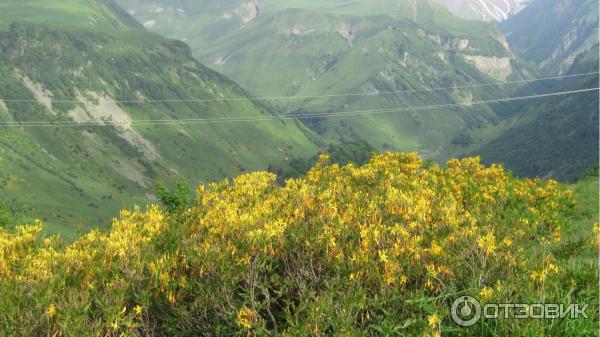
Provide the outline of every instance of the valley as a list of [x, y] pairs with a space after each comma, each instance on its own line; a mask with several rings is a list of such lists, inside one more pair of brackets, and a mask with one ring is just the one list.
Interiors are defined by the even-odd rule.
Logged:
[[[587, 1], [575, 4], [569, 1], [486, 1], [477, 3], [498, 7], [510, 6], [512, 14], [503, 16], [498, 28], [492, 23], [454, 18], [446, 9], [430, 1], [319, 2], [269, 1], [232, 1], [216, 4], [209, 2], [175, 2], [164, 0], [120, 0], [120, 4], [141, 22], [153, 22], [148, 29], [187, 41], [198, 59], [212, 68], [233, 78], [259, 97], [286, 97], [267, 101], [276, 108], [295, 115], [318, 112], [328, 113], [398, 108], [402, 111], [343, 119], [319, 118], [303, 120], [306, 125], [331, 143], [365, 140], [380, 151], [392, 149], [418, 152], [422, 155], [442, 162], [456, 156], [478, 154], [490, 162], [501, 162], [519, 175], [574, 179], [598, 159], [593, 149], [598, 137], [597, 117], [592, 108], [597, 103], [597, 95], [590, 93], [557, 98], [545, 106], [538, 101], [407, 111], [406, 107], [472, 102], [597, 87], [598, 21], [597, 2]], [[468, 1], [439, 1], [455, 11], [474, 4]], [[575, 74], [584, 76], [526, 82], [527, 80]], [[511, 82], [494, 86], [468, 87], [472, 84]], [[250, 16], [241, 15], [244, 8], [255, 8]], [[532, 34], [528, 33], [532, 24], [543, 28]], [[569, 123], [562, 122], [561, 115], [572, 116]], [[536, 157], [535, 163], [525, 164], [527, 157]], [[453, 144], [461, 138], [470, 140], [465, 144]], [[454, 90], [427, 90], [427, 88], [458, 88]], [[577, 151], [564, 151], [574, 146], [581, 146]], [[553, 142], [544, 139], [552, 134]], [[551, 15], [543, 8], [552, 8]]]
[[[498, 82], [523, 78], [524, 71], [508, 47], [501, 32], [491, 24], [458, 19], [439, 6], [427, 1], [385, 1], [342, 3], [335, 1], [324, 1], [316, 5], [310, 2], [262, 1], [256, 3], [256, 14], [249, 18], [242, 15], [242, 9], [252, 7], [252, 2], [239, 1], [216, 4], [209, 2], [186, 2], [174, 4], [168, 1], [123, 1], [119, 3], [141, 22], [156, 22], [147, 28], [190, 43], [193, 53], [201, 62], [230, 77], [259, 97], [287, 97], [268, 101], [278, 111], [299, 115], [304, 113], [372, 110], [425, 105], [432, 102], [440, 104], [492, 98], [496, 95], [510, 96], [514, 89], [500, 86], [491, 91], [470, 89], [418, 92], [419, 89], [460, 86], [476, 83]], [[389, 114], [341, 120], [315, 118], [304, 123], [329, 142], [364, 139], [380, 150], [389, 149], [435, 153], [463, 129], [494, 123], [498, 117], [491, 109], [485, 107], [478, 109], [460, 108], [453, 111], [439, 110]]]

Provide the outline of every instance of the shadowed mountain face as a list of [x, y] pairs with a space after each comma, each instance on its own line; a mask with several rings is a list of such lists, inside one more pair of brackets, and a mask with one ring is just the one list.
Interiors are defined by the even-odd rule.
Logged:
[[[49, 221], [51, 230], [73, 233], [74, 221], [104, 224], [122, 208], [136, 203], [145, 204], [152, 199], [154, 181], [183, 176], [193, 183], [235, 175], [246, 170], [264, 169], [270, 164], [283, 163], [290, 154], [309, 156], [318, 151], [312, 133], [301, 124], [291, 121], [269, 121], [261, 123], [203, 123], [191, 124], [169, 123], [169, 120], [241, 117], [269, 118], [272, 112], [248, 99], [246, 92], [229, 79], [201, 65], [192, 58], [189, 47], [183, 43], [166, 39], [147, 31], [110, 1], [69, 0], [50, 4], [43, 1], [11, 1], [1, 3], [0, 54], [1, 91], [0, 113], [0, 196], [15, 199], [36, 210], [36, 215]], [[201, 99], [201, 102], [153, 102], [153, 100]], [[22, 22], [11, 22], [20, 17], [25, 18]], [[223, 101], [224, 97], [236, 100]]]
[[531, 0], [433, 0], [447, 7], [451, 12], [457, 16], [469, 19], [477, 20], [502, 22], [523, 9]]
[[[599, 130], [598, 109], [598, 90], [591, 92], [519, 105], [520, 115], [512, 119], [500, 136], [495, 138], [475, 152], [482, 157], [485, 163], [500, 163], [511, 169], [517, 176], [534, 176], [557, 179], [565, 181], [573, 181], [580, 177], [585, 171], [598, 165]], [[587, 80], [564, 81], [550, 88], [554, 91], [570, 89], [598, 88], [598, 78], [588, 77]], [[599, 51], [595, 49], [596, 56]]]
[[598, 47], [598, 0], [536, 0], [527, 8], [500, 26], [506, 34], [513, 51], [528, 61], [534, 66], [547, 73], [558, 74], [568, 73], [579, 57]]

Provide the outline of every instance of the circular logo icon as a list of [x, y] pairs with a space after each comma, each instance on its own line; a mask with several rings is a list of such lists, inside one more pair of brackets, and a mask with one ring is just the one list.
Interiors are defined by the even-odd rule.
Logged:
[[466, 327], [474, 325], [480, 319], [481, 315], [481, 307], [479, 302], [475, 298], [468, 296], [463, 296], [456, 299], [453, 303], [451, 307], [451, 315], [454, 322], [462, 326]]

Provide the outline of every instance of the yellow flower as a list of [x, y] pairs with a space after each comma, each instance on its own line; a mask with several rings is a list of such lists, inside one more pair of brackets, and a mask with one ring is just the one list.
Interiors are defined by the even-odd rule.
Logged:
[[558, 273], [559, 271], [559, 267], [553, 263], [550, 263], [548, 266], [548, 272], [553, 272]]
[[480, 298], [485, 301], [488, 301], [491, 297], [493, 293], [493, 289], [488, 287], [484, 287], [479, 293]]
[[504, 238], [502, 242], [502, 245], [506, 247], [510, 247], [513, 245], [513, 241], [510, 238], [506, 237], [508, 238]]
[[401, 275], [399, 281], [400, 279], [399, 283], [400, 281], [400, 285], [404, 285], [406, 284], [408, 279], [405, 275]]
[[176, 303], [176, 299], [174, 295], [170, 290], [167, 295], [167, 299], [169, 303], [174, 304]]
[[252, 309], [244, 308], [243, 308], [239, 310], [236, 320], [236, 323], [241, 327], [248, 329], [252, 328], [252, 324], [256, 318], [256, 314]]
[[379, 255], [380, 261], [385, 263], [388, 262], [388, 258], [386, 252], [384, 250], [380, 250], [382, 251], [379, 251]]
[[486, 235], [479, 238], [477, 242], [480, 248], [483, 248], [486, 254], [490, 254], [494, 252], [496, 250], [495, 237], [492, 233], [490, 233]]
[[440, 323], [439, 317], [435, 314], [428, 316], [428, 323], [430, 327], [433, 327]]
[[143, 307], [139, 305], [136, 305], [136, 307], [134, 309], [135, 314], [138, 315], [142, 313], [143, 309]]
[[436, 277], [438, 275], [438, 271], [436, 267], [433, 263], [429, 263], [431, 264], [427, 264], [426, 269], [427, 267], [428, 275], [429, 273], [432, 277]]
[[56, 314], [56, 309], [55, 304], [50, 304], [50, 305], [47, 310], [46, 313], [49, 318], [53, 318]]
[[443, 250], [441, 246], [438, 245], [436, 241], [434, 241], [431, 243], [430, 254], [433, 256], [437, 256], [441, 254]]

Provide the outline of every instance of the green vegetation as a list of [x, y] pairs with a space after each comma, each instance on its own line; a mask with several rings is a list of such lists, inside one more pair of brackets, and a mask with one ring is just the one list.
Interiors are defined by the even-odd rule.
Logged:
[[329, 145], [325, 151], [310, 158], [293, 158], [287, 162], [283, 167], [279, 167], [269, 166], [268, 171], [275, 173], [278, 177], [279, 182], [283, 184], [287, 180], [291, 178], [296, 178], [304, 175], [317, 163], [322, 155], [327, 155], [331, 163], [342, 165], [347, 165], [351, 163], [360, 166], [366, 164], [376, 150], [365, 141], [358, 141], [356, 142], [350, 142], [339, 145]]
[[7, 229], [11, 229], [18, 224], [23, 223], [24, 219], [24, 210], [22, 205], [18, 203], [14, 200], [0, 200], [0, 228]]
[[113, 0], [70, 0], [62, 1], [40, 0], [32, 0], [20, 1], [8, 0], [0, 3], [0, 30], [8, 30], [11, 24], [16, 21], [38, 24], [54, 28], [67, 29], [76, 31], [84, 27], [93, 27], [98, 30], [105, 30], [122, 32], [126, 30], [137, 30], [142, 26], [126, 14], [117, 6]]
[[[570, 236], [579, 240], [589, 235], [589, 228], [590, 224], [599, 223], [599, 180], [598, 167], [593, 170], [591, 170], [583, 176], [579, 178], [577, 182], [570, 186], [574, 193], [577, 204], [577, 212], [573, 218], [574, 223], [570, 232]], [[594, 250], [589, 251], [581, 250], [582, 255], [586, 255], [588, 262], [593, 263], [598, 257]]]
[[[6, 335], [146, 336], [230, 336], [234, 335], [341, 336], [483, 336], [577, 336], [598, 334], [598, 265], [595, 259], [598, 230], [589, 220], [597, 221], [597, 177], [587, 178], [574, 186], [575, 200], [572, 191], [553, 181], [514, 179], [498, 166], [484, 167], [474, 158], [450, 161], [445, 168], [424, 164], [416, 154], [386, 154], [374, 156], [364, 167], [329, 165], [324, 157], [307, 175], [278, 186], [275, 175], [261, 171], [198, 187], [196, 200], [190, 208], [171, 215], [155, 206], [123, 212], [109, 232], [94, 231], [67, 245], [56, 237], [43, 237], [41, 223], [8, 231], [0, 230], [0, 330]], [[587, 303], [590, 319], [538, 320], [509, 319], [485, 320], [467, 329], [453, 324], [448, 311], [454, 297], [470, 294], [485, 303]]]
[[[596, 113], [598, 105], [598, 92], [591, 92], [566, 99], [554, 99], [542, 103], [524, 105], [522, 114], [513, 125], [492, 141], [476, 151], [483, 158], [486, 163], [502, 163], [516, 174], [520, 176], [535, 176], [559, 179], [565, 181], [573, 181], [579, 177], [581, 173], [598, 164], [598, 134], [598, 114]], [[597, 86], [597, 80], [588, 82], [587, 88]]]
[[[308, 157], [319, 150], [318, 138], [303, 125], [294, 121], [269, 121], [260, 123], [166, 124], [129, 125], [131, 120], [168, 120], [249, 116], [262, 117], [274, 115], [266, 107], [251, 101], [245, 91], [228, 79], [201, 65], [192, 58], [188, 46], [181, 42], [168, 40], [144, 30], [110, 1], [2, 1], [1, 7], [11, 9], [0, 13], [4, 27], [0, 34], [0, 123], [28, 122], [59, 123], [116, 121], [122, 124], [111, 126], [77, 125], [65, 126], [19, 127], [0, 125], [0, 195], [26, 202], [34, 208], [30, 213], [48, 223], [48, 231], [75, 238], [77, 229], [86, 231], [106, 223], [122, 209], [135, 204], [144, 204], [153, 197], [152, 181], [169, 181], [181, 177], [193, 184], [238, 174], [247, 170], [264, 169], [269, 163], [278, 164], [291, 155]], [[205, 102], [180, 102], [149, 103], [151, 99], [190, 99], [209, 99]], [[113, 100], [138, 100], [138, 103], [112, 103]], [[70, 20], [87, 12], [91, 19]], [[218, 101], [224, 97], [240, 99], [235, 101]]]
[[[598, 91], [568, 96], [519, 102], [514, 104], [495, 107], [495, 111], [504, 117], [500, 122], [477, 129], [467, 128], [464, 132], [475, 140], [472, 144], [455, 144], [444, 149], [439, 158], [480, 155], [485, 163], [500, 163], [519, 176], [553, 178], [572, 183], [584, 172], [598, 164], [599, 131], [598, 124]], [[555, 75], [598, 73], [598, 7], [591, 1], [574, 2], [537, 0], [520, 13], [501, 25], [507, 33], [513, 50], [535, 66], [540, 65], [540, 70]], [[522, 88], [522, 94], [546, 93], [595, 88], [599, 87], [598, 74], [592, 74], [586, 76], [538, 83]], [[539, 28], [532, 31], [531, 26]]]
[[191, 190], [187, 183], [181, 180], [177, 180], [172, 188], [170, 188], [162, 182], [156, 183], [155, 193], [162, 206], [170, 215], [178, 212], [182, 212], [191, 205], [193, 199], [193, 195]]

